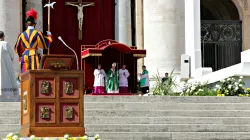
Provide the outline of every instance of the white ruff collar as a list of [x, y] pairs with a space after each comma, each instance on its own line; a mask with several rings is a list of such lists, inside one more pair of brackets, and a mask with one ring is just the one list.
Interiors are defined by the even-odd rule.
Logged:
[[28, 29], [34, 29], [34, 26], [28, 26]]

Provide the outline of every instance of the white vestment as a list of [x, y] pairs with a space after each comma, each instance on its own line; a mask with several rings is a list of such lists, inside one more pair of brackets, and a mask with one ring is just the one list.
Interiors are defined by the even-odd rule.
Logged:
[[105, 83], [105, 79], [104, 79], [106, 76], [106, 74], [104, 70], [103, 69], [99, 70], [100, 69], [95, 69], [94, 72], [95, 79], [94, 82], [94, 87], [97, 86], [103, 86], [104, 88]]
[[10, 96], [19, 95], [19, 91], [17, 85], [16, 77], [15, 76], [13, 67], [14, 51], [10, 48], [9, 44], [5, 41], [0, 41], [0, 58], [1, 62], [0, 73], [1, 79], [0, 83], [1, 95], [8, 96]]
[[130, 74], [127, 69], [122, 70], [124, 69], [120, 69], [119, 72], [119, 87], [128, 87], [128, 79], [126, 78], [128, 78]]

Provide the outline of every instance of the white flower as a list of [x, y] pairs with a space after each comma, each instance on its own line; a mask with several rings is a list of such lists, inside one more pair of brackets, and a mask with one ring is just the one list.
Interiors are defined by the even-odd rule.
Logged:
[[95, 139], [99, 139], [99, 134], [96, 134], [95, 137]]
[[236, 87], [235, 90], [236, 91], [240, 88]]
[[18, 136], [16, 135], [15, 135], [11, 138], [14, 140], [18, 140]]
[[49, 138], [45, 138], [44, 140], [51, 140]]
[[2, 140], [9, 140], [6, 138], [4, 139]]
[[13, 133], [10, 133], [6, 136], [8, 137], [12, 137], [13, 135]]
[[235, 85], [238, 85], [240, 83], [236, 82], [235, 81]]
[[232, 85], [229, 85], [228, 88], [231, 89], [232, 87]]
[[69, 137], [68, 133], [67, 135], [66, 133], [64, 136], [64, 139], [68, 139]]
[[228, 78], [227, 81], [230, 81], [232, 79]]
[[240, 84], [239, 83], [239, 87], [242, 87], [244, 85]]
[[100, 140], [102, 139], [98, 139], [96, 140]]
[[201, 92], [205, 91], [202, 89], [197, 90], [200, 92]]
[[221, 80], [222, 83], [226, 82], [224, 81], [226, 80]]
[[188, 88], [186, 92], [189, 93], [190, 91]]
[[191, 90], [195, 90], [195, 88], [197, 87], [193, 86], [192, 85]]
[[30, 138], [30, 139], [34, 139], [35, 137], [35, 135], [31, 135]]
[[242, 79], [237, 80], [240, 82], [242, 82]]
[[84, 136], [83, 138], [84, 140], [88, 140], [88, 136]]
[[240, 79], [243, 79], [243, 76], [240, 76]]

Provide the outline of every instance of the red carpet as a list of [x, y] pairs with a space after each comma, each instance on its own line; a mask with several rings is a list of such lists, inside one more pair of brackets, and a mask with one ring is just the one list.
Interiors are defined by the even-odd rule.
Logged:
[[125, 96], [132, 95], [134, 94], [128, 93], [108, 93], [102, 94], [96, 93], [93, 93], [85, 95], [88, 96]]

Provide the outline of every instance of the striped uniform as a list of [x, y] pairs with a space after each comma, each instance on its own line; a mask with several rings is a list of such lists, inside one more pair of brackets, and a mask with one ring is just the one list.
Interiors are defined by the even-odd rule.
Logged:
[[41, 32], [34, 29], [27, 29], [27, 30], [20, 34], [16, 43], [15, 47], [15, 51], [21, 58], [21, 63], [22, 73], [30, 69], [34, 70], [39, 68], [40, 58], [40, 53], [38, 49], [39, 48], [43, 49], [47, 49], [49, 48], [52, 41], [52, 36], [44, 36]]

